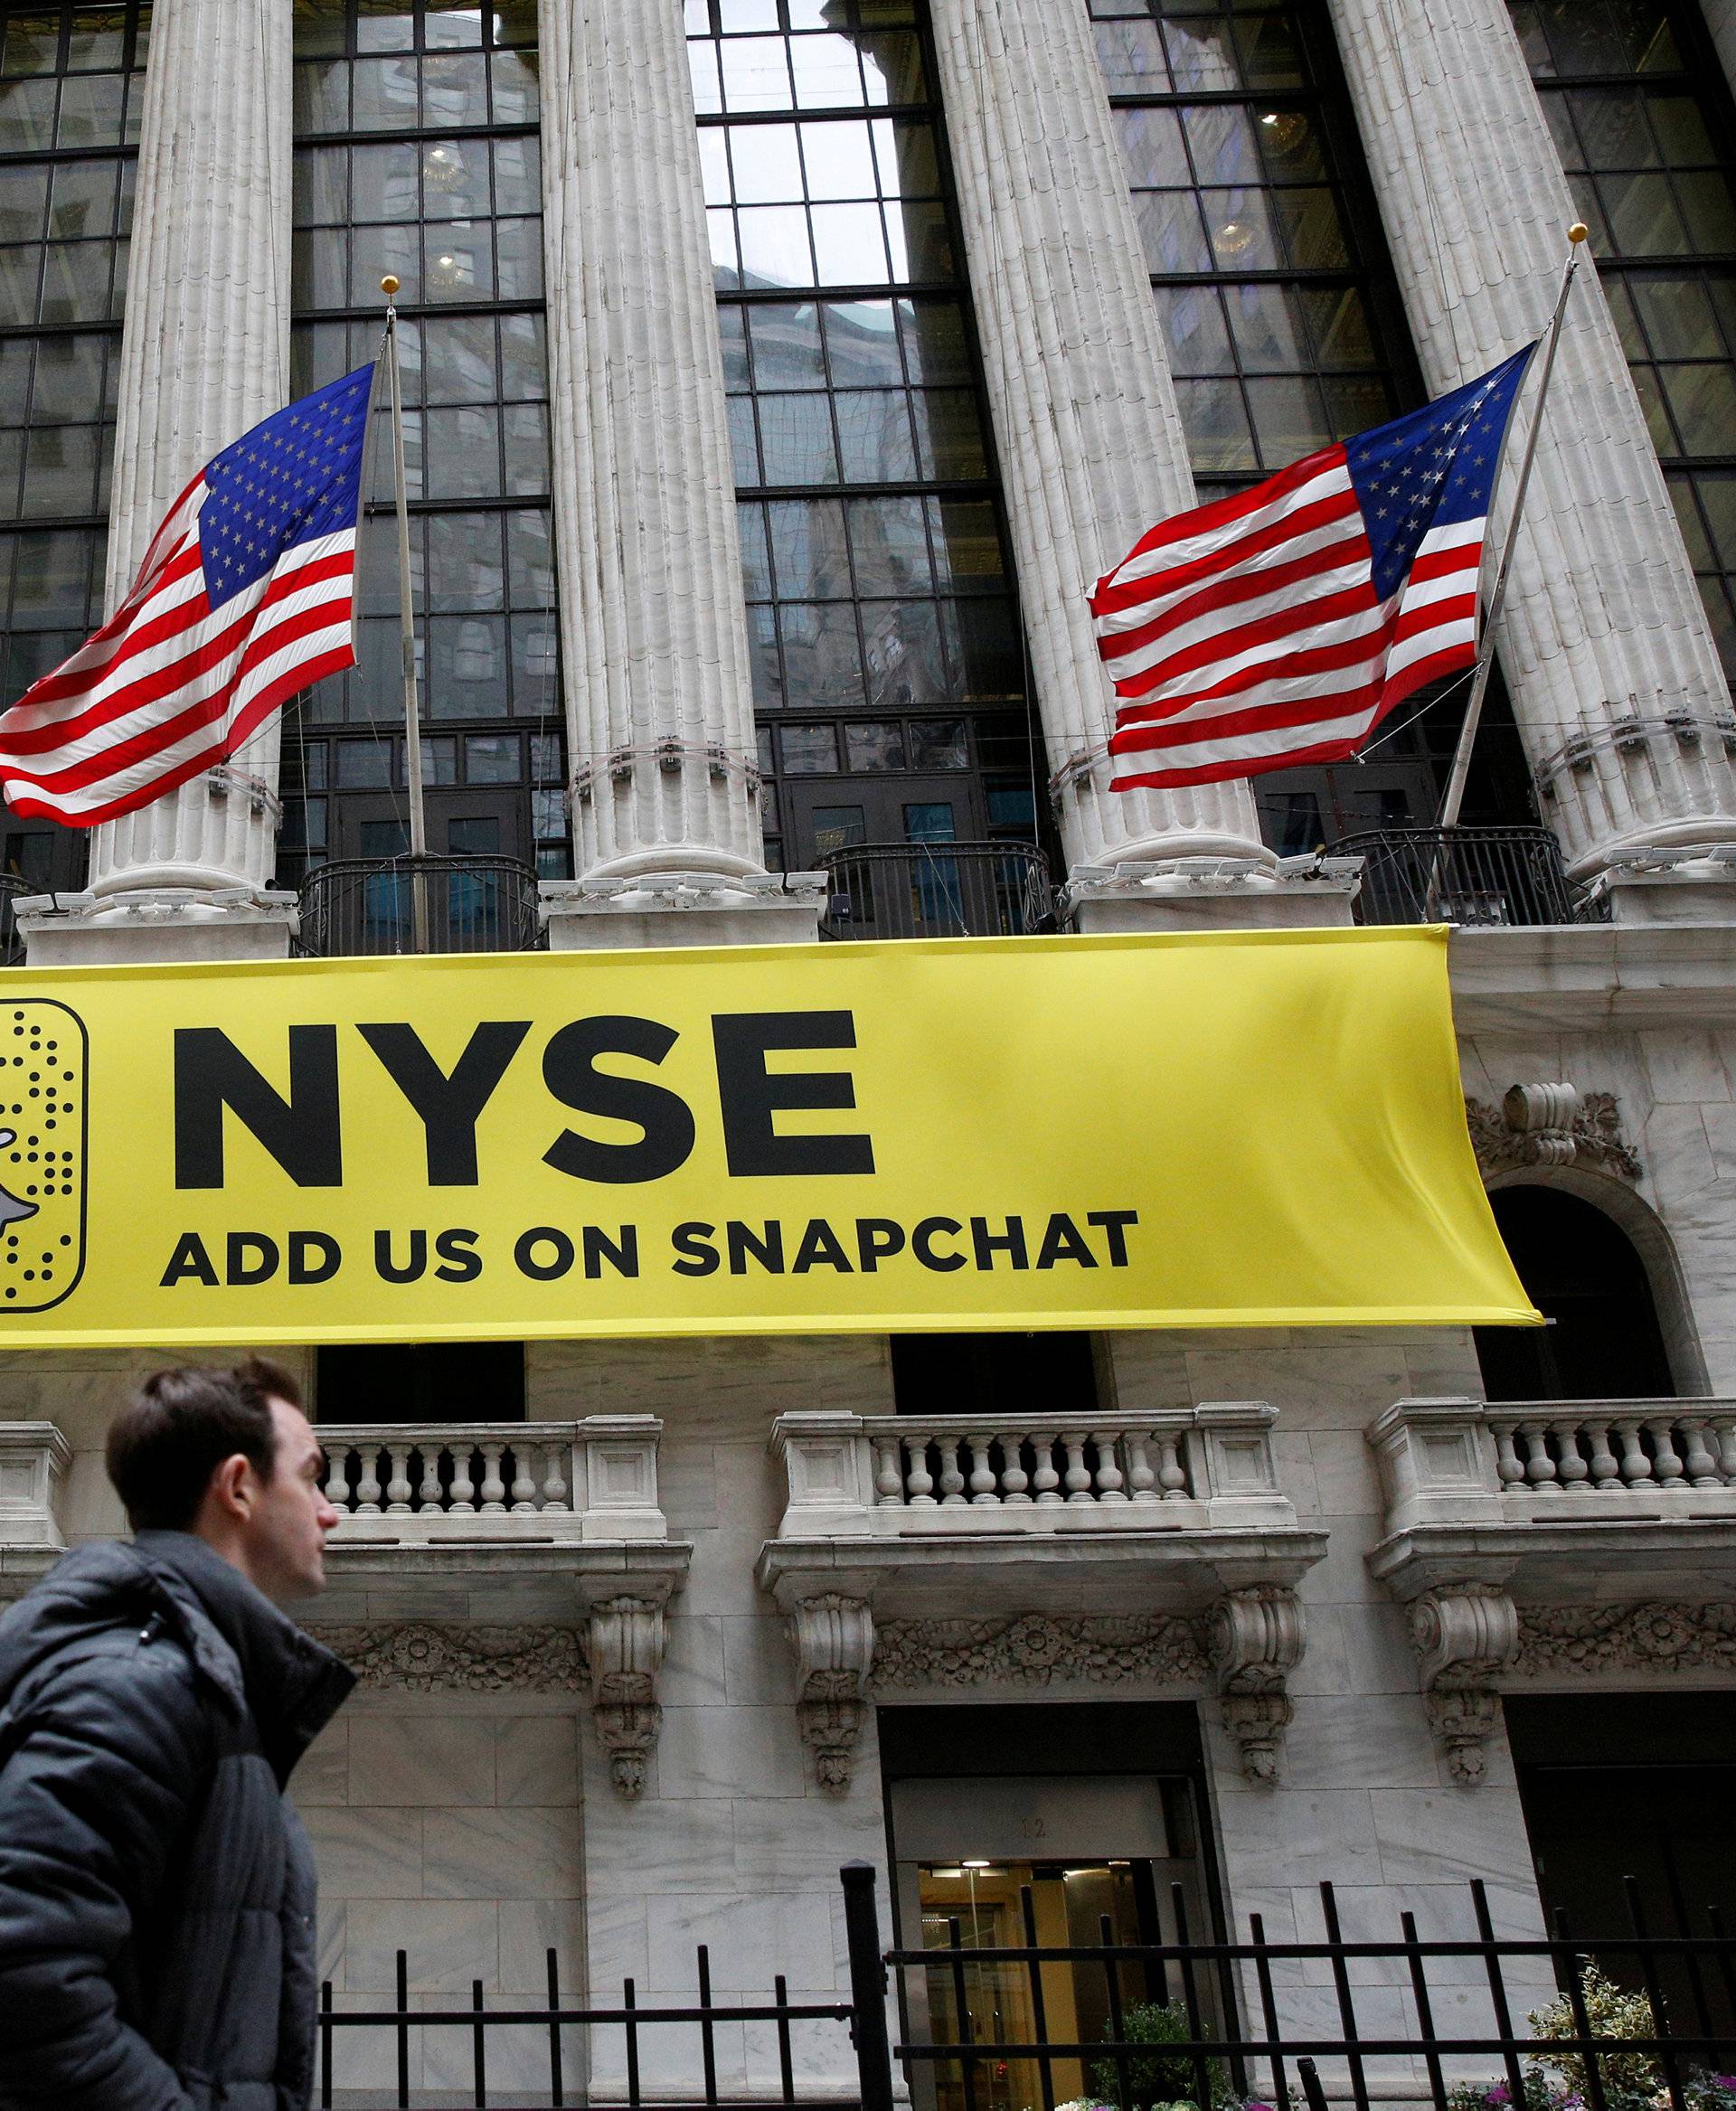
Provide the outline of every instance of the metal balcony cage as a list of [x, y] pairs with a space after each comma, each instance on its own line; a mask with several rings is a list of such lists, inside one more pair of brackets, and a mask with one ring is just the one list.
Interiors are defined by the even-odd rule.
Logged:
[[317, 957], [527, 951], [539, 945], [538, 884], [534, 871], [516, 860], [497, 856], [429, 856], [329, 862], [311, 872], [299, 892], [300, 952]]
[[1363, 860], [1361, 888], [1354, 913], [1364, 926], [1446, 921], [1464, 927], [1534, 927], [1596, 921], [1596, 913], [1567, 877], [1555, 834], [1543, 826], [1451, 827], [1405, 826], [1373, 830], [1347, 836], [1329, 846], [1327, 855]]
[[1013, 842], [938, 842], [855, 846], [830, 853], [821, 862], [829, 880], [828, 901], [820, 927], [823, 938], [844, 939], [1014, 936], [1052, 929], [1054, 919], [1053, 891], [1046, 860], [1037, 845]]

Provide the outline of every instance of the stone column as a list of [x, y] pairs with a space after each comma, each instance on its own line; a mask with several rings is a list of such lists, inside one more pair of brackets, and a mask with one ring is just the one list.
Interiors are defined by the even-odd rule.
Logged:
[[1105, 749], [1116, 703], [1099, 656], [1086, 597], [1097, 580], [1156, 521], [1197, 503], [1168, 363], [1083, 0], [934, 0], [932, 20], [962, 220], [1035, 685], [1067, 858], [1071, 866], [1203, 856], [1249, 859], [1269, 868], [1249, 784], [1240, 780], [1168, 792], [1111, 793]]
[[[763, 871], [752, 693], [723, 379], [694, 118], [679, 0], [542, 0], [543, 146], [556, 520], [578, 887], [548, 890], [552, 943], [571, 946], [736, 937], [741, 913], [761, 903], [789, 905]], [[813, 936], [816, 909], [810, 901], [789, 931], [753, 930], [754, 938]], [[683, 916], [682, 904], [725, 913]]]
[[[1543, 806], [1577, 875], [1594, 872], [1625, 844], [1725, 842], [1736, 835], [1736, 772], [1722, 733], [1731, 704], [1681, 535], [1611, 317], [1590, 269], [1571, 296], [1501, 627], [1500, 654]], [[1331, 13], [1407, 312], [1430, 393], [1440, 393], [1492, 365], [1546, 325], [1574, 212], [1561, 164], [1503, 0], [1331, 0]]]
[[[286, 402], [288, 395], [291, 207], [291, 9], [280, 0], [156, 0], [146, 92], [120, 377], [107, 586], [111, 610], [126, 591], [156, 528], [185, 485], [215, 453]], [[139, 890], [258, 891], [269, 885], [274, 862], [278, 732], [275, 718], [226, 771], [195, 777], [176, 793], [93, 832], [90, 887], [98, 898]]]

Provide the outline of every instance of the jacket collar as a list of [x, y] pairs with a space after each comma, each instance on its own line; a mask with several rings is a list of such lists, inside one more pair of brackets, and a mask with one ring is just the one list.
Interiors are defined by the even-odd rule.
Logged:
[[305, 1751], [355, 1684], [355, 1674], [333, 1654], [296, 1625], [241, 1573], [199, 1537], [189, 1532], [147, 1530], [137, 1534], [133, 1550], [166, 1599], [197, 1669], [214, 1685], [238, 1713], [251, 1713], [262, 1748], [281, 1785]]

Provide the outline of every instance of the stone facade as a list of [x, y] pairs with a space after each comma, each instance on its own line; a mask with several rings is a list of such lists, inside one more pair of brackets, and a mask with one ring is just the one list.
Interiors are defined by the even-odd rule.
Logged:
[[[1731, 1461], [1663, 1560], [1640, 1513], [1575, 1511], [1576, 1540], [1546, 1513], [1600, 1496], [1505, 1481], [1469, 1334], [1400, 1329], [1115, 1334], [1099, 1343], [1103, 1412], [1193, 1418], [1261, 1402], [1260, 1560], [1133, 1558], [1088, 1569], [1080, 1541], [1052, 1534], [974, 1576], [919, 1577], [882, 1550], [823, 1589], [790, 1547], [791, 1482], [771, 1437], [783, 1417], [885, 1417], [895, 1409], [889, 1344], [868, 1338], [536, 1344], [528, 1352], [529, 1418], [655, 1416], [662, 1554], [635, 1545], [606, 1587], [575, 1546], [341, 1544], [334, 1591], [310, 1616], [360, 1665], [363, 1689], [296, 1779], [322, 1861], [324, 1965], [341, 2006], [377, 2003], [403, 1948], [413, 2002], [541, 2000], [552, 1946], [567, 1987], [648, 2003], [691, 1996], [702, 1942], [721, 1996], [830, 1995], [846, 1982], [838, 1865], [861, 1856], [890, 1884], [880, 1729], [895, 1708], [1166, 1700], [1198, 1713], [1206, 1812], [1227, 1917], [1281, 1938], [1319, 1932], [1319, 1881], [1334, 1881], [1349, 1937], [1463, 1927], [1465, 1880], [1483, 1878], [1501, 1931], [1543, 1931], [1502, 1695], [1728, 1690], [1736, 1579], [1723, 1576]], [[583, 865], [605, 880], [684, 872], [711, 906], [697, 917], [641, 891], [587, 898], [611, 929], [557, 943], [664, 943], [672, 915], [705, 940], [763, 938], [769, 906], [811, 932], [816, 900], [760, 883], [745, 638], [688, 94], [670, 7], [543, 0], [547, 208], [568, 701]], [[1210, 850], [1269, 868], [1243, 787], [1111, 806], [1099, 769], [1108, 712], [1060, 547], [1081, 530], [1109, 545], [1190, 494], [1171, 384], [1084, 30], [1036, 1], [936, 0], [936, 46], [952, 118], [969, 264], [1069, 856], [1127, 865]], [[1459, 933], [1452, 969], [1471, 1136], [1491, 1186], [1535, 1183], [1596, 1202], [1646, 1263], [1676, 1391], [1712, 1430], [1736, 1391], [1736, 900], [1725, 866], [1677, 864], [1666, 846], [1656, 872], [1610, 886], [1610, 923]], [[154, 294], [129, 317], [118, 485], [124, 521], [281, 393], [288, 8], [260, 0], [160, 0], [144, 155], [175, 314]], [[1491, 361], [1543, 313], [1565, 191], [1505, 22], [1487, 0], [1433, 9], [1335, 0], [1339, 37], [1426, 372], [1440, 387]], [[1546, 726], [1641, 690], [1663, 710], [1722, 714], [1730, 706], [1613, 333], [1599, 309], [1576, 325], [1504, 643], [1533, 763], [1547, 762]], [[99, 1460], [108, 1413], [152, 1355], [0, 1356], [0, 1589], [22, 1589], [66, 1546], [122, 1529]], [[1721, 744], [1659, 769], [1609, 761], [1556, 815], [1569, 855], [1589, 871], [1621, 844], [1695, 845], [1736, 831]], [[98, 852], [100, 880], [202, 890], [204, 951], [252, 949], [220, 910], [265, 873], [258, 828], [216, 839], [203, 784]], [[1323, 882], [1307, 909], [1264, 873], [1210, 895], [1209, 921], [1343, 920], [1352, 880]], [[724, 2094], [775, 2094], [778, 2049], [769, 2026], [720, 2035]], [[1123, 928], [1201, 920], [1185, 872], [1171, 892], [1111, 881]], [[208, 134], [191, 48], [207, 50], [234, 167], [186, 159], [170, 143]], [[77, 929], [43, 927], [38, 962], [113, 956], [120, 927], [93, 910]], [[797, 2036], [797, 2074], [847, 2096], [848, 2049], [817, 2028]], [[457, 2086], [458, 2039], [431, 2031], [413, 2048], [418, 2087]], [[689, 2050], [667, 2039], [646, 2049], [646, 2090], [692, 2084]], [[608, 2101], [624, 2089], [618, 2037], [571, 2049]], [[1359, 1989], [1367, 2035], [1407, 2027], [1405, 1992]], [[189, 188], [217, 196], [202, 259], [183, 253]], [[390, 2086], [385, 2036], [356, 2051], [347, 2087]], [[541, 2048], [528, 2031], [494, 2078], [533, 2088]], [[1453, 1472], [1420, 1479], [1427, 1432], [1461, 1446]], [[1444, 250], [1398, 240], [1410, 218], [1437, 211]], [[1522, 201], [1523, 238], [1497, 235], [1494, 193]]]

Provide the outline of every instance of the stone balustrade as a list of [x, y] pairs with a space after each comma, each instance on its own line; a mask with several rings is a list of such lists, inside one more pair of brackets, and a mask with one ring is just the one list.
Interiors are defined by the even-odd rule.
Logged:
[[1270, 1439], [1276, 1409], [1262, 1402], [1235, 1402], [1146, 1413], [1050, 1416], [1038, 1422], [985, 1417], [866, 1417], [823, 1412], [786, 1414], [773, 1425], [772, 1446], [786, 1471], [788, 1495], [778, 1537], [863, 1533], [872, 1535], [1151, 1531], [1294, 1524], [1294, 1513], [1278, 1488]]
[[340, 1514], [334, 1536], [335, 1544], [550, 1540], [665, 1541], [669, 1536], [657, 1490], [657, 1453], [662, 1424], [656, 1417], [623, 1415], [566, 1422], [323, 1426], [318, 1430], [328, 1457], [326, 1490]]
[[1472, 1784], [1485, 1776], [1485, 1750], [1498, 1719], [1497, 1691], [1522, 1662], [1526, 1619], [1566, 1612], [1579, 1619], [1654, 1602], [1695, 1605], [1736, 1592], [1736, 1400], [1725, 1399], [1587, 1400], [1492, 1404], [1467, 1399], [1404, 1399], [1385, 1410], [1366, 1430], [1383, 1482], [1384, 1534], [1366, 1557], [1370, 1570], [1408, 1607], [1427, 1708], [1456, 1779]]
[[52, 1421], [0, 1422], [0, 1550], [62, 1550], [65, 1545], [62, 1508], [66, 1475], [71, 1460], [71, 1448], [59, 1428]]
[[1382, 1471], [1389, 1532], [1437, 1524], [1546, 1521], [1556, 1513], [1642, 1521], [1702, 1513], [1736, 1514], [1736, 1399], [1592, 1400], [1495, 1404], [1463, 1399], [1405, 1399], [1383, 1412], [1367, 1433]]

